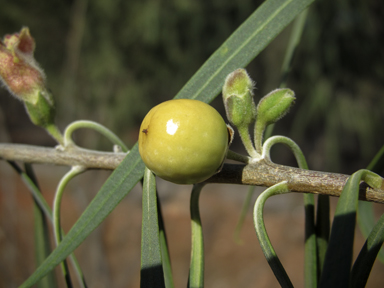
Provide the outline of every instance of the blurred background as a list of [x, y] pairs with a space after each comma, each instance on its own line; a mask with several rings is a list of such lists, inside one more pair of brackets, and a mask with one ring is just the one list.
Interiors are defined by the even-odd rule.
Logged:
[[[45, 71], [48, 85], [53, 93], [57, 108], [57, 123], [62, 130], [72, 121], [82, 119], [97, 121], [112, 129], [130, 146], [137, 141], [139, 123], [152, 106], [174, 97], [187, 81], [222, 43], [263, 2], [247, 0], [230, 1], [162, 0], [131, 1], [77, 0], [0, 0], [0, 35], [14, 33], [26, 25], [37, 42], [35, 57]], [[295, 91], [297, 100], [290, 113], [276, 124], [274, 133], [291, 137], [303, 150], [311, 169], [349, 174], [366, 166], [384, 143], [384, 5], [382, 1], [343, 0], [339, 1], [317, 1], [311, 6], [307, 23], [288, 78], [287, 86]], [[206, 287], [255, 287], [279, 287], [258, 246], [250, 213], [241, 236], [244, 242], [240, 246], [233, 241], [233, 232], [247, 188], [229, 185], [212, 185], [203, 193], [201, 201], [207, 253], [206, 268]], [[140, 262], [140, 189], [136, 188], [77, 251], [91, 287], [138, 287]], [[0, 162], [0, 287], [17, 287], [34, 269], [32, 200], [17, 175], [5, 163]], [[294, 194], [270, 200], [266, 219], [273, 243], [282, 247], [276, 250], [296, 287], [303, 287], [303, 219], [302, 196]], [[159, 188], [164, 205], [165, 222], [169, 235], [176, 284], [184, 286], [187, 280], [189, 259], [189, 186], [180, 186], [160, 181]], [[50, 146], [56, 144], [43, 130], [31, 125], [21, 102], [11, 97], [5, 89], [0, 89], [0, 141]], [[256, 82], [255, 101], [279, 86], [281, 65], [290, 34], [290, 25], [246, 68]], [[64, 230], [68, 230], [101, 186], [110, 172], [90, 171], [70, 182], [63, 205]], [[36, 167], [41, 189], [51, 204], [56, 185], [67, 168], [40, 165]], [[111, 150], [110, 144], [94, 132], [82, 129], [74, 137], [78, 144], [89, 148]], [[273, 161], [295, 166], [292, 155], [283, 147], [275, 147], [272, 152]], [[367, 287], [380, 287], [383, 277], [374, 273]], [[217, 97], [211, 104], [225, 116], [221, 98]], [[232, 150], [246, 153], [237, 138]], [[378, 262], [374, 269], [384, 269]], [[362, 244], [360, 234], [357, 242]]]

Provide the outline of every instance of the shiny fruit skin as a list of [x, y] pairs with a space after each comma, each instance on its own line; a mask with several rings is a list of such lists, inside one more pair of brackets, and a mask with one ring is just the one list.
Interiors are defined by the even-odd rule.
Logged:
[[207, 104], [197, 100], [181, 99], [167, 101], [160, 104], [151, 109], [145, 117], [140, 127], [139, 140], [139, 153], [146, 166], [158, 176], [168, 181], [180, 184], [192, 184], [202, 182], [210, 177], [219, 170], [225, 158], [228, 147], [228, 132], [227, 127], [222, 117], [214, 108]]

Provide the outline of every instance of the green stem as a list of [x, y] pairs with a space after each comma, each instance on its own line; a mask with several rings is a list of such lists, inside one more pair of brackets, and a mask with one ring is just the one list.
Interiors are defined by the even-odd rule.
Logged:
[[231, 150], [228, 150], [227, 155], [227, 159], [233, 160], [247, 164], [249, 163], [250, 159], [250, 157], [239, 154]]
[[55, 124], [50, 124], [45, 127], [46, 131], [59, 143], [57, 144], [64, 145], [64, 139], [62, 134], [58, 128]]
[[203, 234], [200, 216], [199, 207], [199, 199], [200, 193], [205, 184], [203, 183], [199, 183], [194, 185], [192, 190], [190, 203], [191, 223], [191, 233], [192, 237], [191, 254], [191, 260], [189, 276], [189, 287], [194, 288], [200, 287], [204, 287], [204, 251]]
[[261, 119], [257, 119], [255, 123], [254, 130], [254, 140], [255, 146], [257, 153], [262, 153], [263, 141], [264, 132], [266, 127], [266, 123], [265, 122], [260, 120]]
[[120, 146], [122, 148], [123, 152], [128, 152], [129, 150], [128, 149], [122, 140], [115, 134], [110, 130], [104, 126], [96, 122], [85, 120], [80, 120], [72, 122], [70, 125], [69, 124], [66, 128], [64, 134], [64, 147], [73, 144], [72, 135], [74, 131], [81, 128], [85, 128], [92, 129], [98, 132], [104, 136], [116, 145]]
[[284, 145], [288, 146], [293, 153], [297, 162], [299, 167], [303, 169], [308, 169], [308, 166], [305, 158], [299, 146], [291, 139], [287, 137], [283, 136], [275, 136], [268, 138], [265, 142], [263, 146], [262, 157], [271, 161], [270, 156], [270, 150], [272, 146], [278, 143], [284, 144]]
[[[61, 241], [62, 237], [62, 231], [60, 223], [61, 201], [63, 194], [64, 189], [70, 180], [77, 175], [83, 172], [84, 168], [81, 166], [73, 166], [69, 172], [67, 172], [61, 180], [57, 188], [55, 195], [53, 207], [53, 222], [55, 241], [57, 247]], [[62, 271], [64, 276], [68, 284], [69, 278], [69, 271], [65, 260], [61, 264]], [[68, 285], [69, 286], [72, 284]]]
[[84, 168], [81, 166], [73, 166], [70, 171], [66, 173], [59, 183], [57, 188], [56, 190], [53, 207], [53, 220], [54, 226], [55, 240], [57, 246], [60, 242], [62, 238], [60, 220], [60, 218], [61, 202], [64, 190], [69, 181], [84, 171]]
[[246, 125], [242, 125], [244, 126], [238, 126], [237, 128], [239, 132], [239, 134], [241, 138], [245, 148], [247, 152], [252, 158], [256, 159], [260, 158], [260, 154], [256, 152], [256, 151], [253, 145], [249, 132], [249, 127]]
[[264, 223], [263, 214], [263, 210], [266, 200], [270, 197], [274, 195], [289, 193], [290, 192], [286, 181], [283, 181], [265, 190], [257, 199], [254, 208], [253, 216], [256, 233], [260, 243], [261, 248], [271, 268], [277, 279], [282, 287], [293, 287], [293, 286], [285, 270], [276, 254], [268, 236]]

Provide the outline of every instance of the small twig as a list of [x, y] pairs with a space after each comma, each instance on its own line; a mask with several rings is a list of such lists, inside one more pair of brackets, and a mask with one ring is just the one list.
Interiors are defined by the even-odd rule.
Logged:
[[7, 160], [20, 161], [28, 163], [61, 165], [68, 166], [76, 166], [74, 165], [82, 166], [88, 169], [98, 169], [113, 170], [119, 165], [124, 158], [126, 154], [124, 153], [105, 152], [83, 149], [76, 147], [63, 149], [57, 148], [50, 148], [37, 146], [16, 144], [4, 144], [0, 143], [0, 158]]
[[[244, 165], [230, 164], [224, 165], [220, 173], [215, 175], [207, 180], [211, 183], [222, 183], [241, 184], [270, 187], [283, 181], [287, 181], [290, 190], [296, 192], [319, 194], [334, 196], [339, 197], [349, 176], [342, 174], [307, 170], [276, 164], [264, 159], [254, 164]], [[379, 203], [384, 203], [384, 180], [380, 189], [376, 189], [370, 188], [364, 181], [360, 185], [360, 192], [359, 199]]]
[[[220, 172], [206, 181], [210, 183], [217, 183], [240, 184], [270, 187], [282, 181], [287, 181], [289, 189], [296, 192], [306, 193], [321, 194], [339, 197], [349, 175], [315, 171], [280, 165], [271, 162], [264, 159], [252, 164], [247, 165], [241, 164], [225, 164]], [[113, 170], [119, 165], [126, 155], [125, 153], [100, 152], [77, 148], [67, 149], [63, 151], [59, 149], [17, 144], [0, 144], [0, 157], [6, 160], [19, 161], [29, 163], [50, 164], [71, 166], [76, 165], [80, 165], [88, 169], [98, 169]], [[360, 186], [360, 199], [373, 202], [384, 203], [384, 180], [381, 189], [374, 189], [369, 187], [366, 183], [362, 182]]]

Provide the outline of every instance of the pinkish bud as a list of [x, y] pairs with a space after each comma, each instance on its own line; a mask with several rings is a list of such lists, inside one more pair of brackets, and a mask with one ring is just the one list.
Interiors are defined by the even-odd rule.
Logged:
[[35, 61], [33, 57], [35, 46], [35, 41], [31, 36], [28, 28], [24, 28], [18, 33], [5, 36], [3, 42], [0, 42], [0, 80], [10, 92], [12, 94], [23, 101], [33, 104], [37, 102], [39, 93], [46, 91], [45, 84], [45, 74]]

